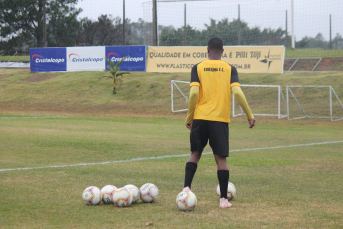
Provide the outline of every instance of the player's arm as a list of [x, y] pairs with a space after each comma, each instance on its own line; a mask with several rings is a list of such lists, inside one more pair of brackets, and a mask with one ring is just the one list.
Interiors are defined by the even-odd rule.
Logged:
[[248, 118], [248, 120], [250, 120], [254, 119], [254, 117], [249, 106], [245, 96], [243, 92], [240, 87], [241, 86], [233, 86], [231, 89], [233, 93], [235, 98], [244, 111]]
[[197, 70], [197, 64], [193, 66], [191, 73], [191, 77], [190, 88], [191, 86], [188, 104], [188, 109], [186, 121], [186, 126], [190, 131], [192, 127], [194, 113], [199, 96], [200, 86], [200, 82]]
[[238, 77], [238, 73], [236, 68], [232, 66], [231, 77], [231, 90], [235, 98], [245, 113], [247, 115], [249, 124], [249, 128], [251, 128], [255, 125], [255, 121], [256, 121], [252, 113], [245, 96], [242, 90], [241, 89]]
[[[193, 122], [194, 111], [196, 107], [197, 102], [199, 97], [199, 93], [200, 89], [199, 86], [192, 86], [190, 90], [189, 100], [188, 105], [188, 109], [186, 121], [186, 125], [189, 130], [191, 127], [191, 125]], [[190, 128], [188, 128], [189, 126]]]

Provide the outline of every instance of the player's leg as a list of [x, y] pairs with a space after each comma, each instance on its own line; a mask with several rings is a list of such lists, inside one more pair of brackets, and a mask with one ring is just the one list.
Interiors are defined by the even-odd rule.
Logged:
[[220, 208], [228, 208], [232, 206], [232, 204], [228, 202], [227, 194], [227, 190], [229, 179], [229, 172], [226, 160], [226, 157], [224, 156], [216, 155], [215, 153], [214, 157], [217, 164], [217, 175], [219, 183], [221, 196], [220, 199]]
[[185, 173], [184, 187], [184, 191], [190, 191], [191, 186], [195, 173], [197, 169], [197, 164], [201, 157], [203, 149], [206, 145], [208, 140], [207, 121], [203, 120], [194, 120], [193, 122], [192, 129], [190, 135], [191, 154], [186, 164]]
[[228, 208], [232, 206], [228, 201], [227, 196], [227, 188], [229, 180], [229, 172], [226, 159], [229, 155], [228, 129], [228, 124], [221, 122], [211, 122], [209, 126], [209, 141], [210, 145], [213, 150], [214, 155], [217, 166], [217, 175], [219, 183], [221, 193], [220, 204], [219, 208]]
[[184, 189], [183, 191], [190, 191], [191, 186], [193, 179], [194, 176], [197, 169], [197, 164], [201, 157], [201, 153], [197, 152], [198, 151], [193, 151], [191, 154], [191, 155], [186, 164], [185, 172]]

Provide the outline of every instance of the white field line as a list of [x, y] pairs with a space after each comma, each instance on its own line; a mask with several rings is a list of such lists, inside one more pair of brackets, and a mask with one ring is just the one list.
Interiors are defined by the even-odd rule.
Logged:
[[[98, 165], [116, 163], [130, 162], [148, 160], [162, 159], [169, 158], [186, 157], [190, 155], [189, 152], [188, 154], [172, 155], [159, 156], [151, 157], [142, 157], [123, 160], [108, 161], [102, 162], [86, 163], [82, 163], [66, 165], [47, 166], [35, 167], [14, 168], [12, 169], [0, 169], [0, 172], [10, 171], [29, 170], [37, 169], [58, 168], [73, 167], [77, 166]], [[283, 146], [265, 147], [258, 148], [242, 149], [230, 150], [230, 152], [240, 152], [245, 151], [262, 150], [277, 149], [284, 148], [299, 147], [308, 146], [321, 145], [328, 144], [343, 143], [343, 141], [329, 141], [331, 142], [310, 143], [306, 144], [288, 145]], [[212, 152], [206, 152], [202, 155], [212, 154]]]
[[64, 117], [54, 116], [36, 116], [38, 117], [33, 116], [30, 116], [26, 117], [0, 117], [0, 119], [27, 119], [25, 118], [31, 119], [29, 118], [33, 119], [37, 119], [48, 118], [62, 118]]

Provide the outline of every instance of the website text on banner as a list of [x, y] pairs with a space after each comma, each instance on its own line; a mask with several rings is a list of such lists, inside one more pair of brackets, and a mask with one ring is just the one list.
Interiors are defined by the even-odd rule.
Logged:
[[[224, 51], [222, 55], [222, 60], [236, 67], [239, 73], [283, 73], [284, 55], [285, 50], [284, 46], [224, 46]], [[203, 46], [195, 47], [185, 47], [175, 46], [173, 47], [149, 47], [148, 49], [147, 72], [190, 72], [193, 66], [194, 65], [200, 62], [208, 59], [207, 47]]]

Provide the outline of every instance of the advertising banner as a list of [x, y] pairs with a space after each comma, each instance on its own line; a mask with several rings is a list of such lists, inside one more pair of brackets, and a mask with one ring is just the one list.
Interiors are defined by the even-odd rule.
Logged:
[[45, 72], [62, 71], [66, 71], [67, 69], [66, 52], [66, 48], [31, 48], [29, 49], [30, 55], [30, 71], [33, 72]]
[[[285, 50], [284, 46], [224, 46], [224, 51], [222, 55], [222, 60], [236, 67], [239, 73], [283, 73], [284, 54]], [[208, 59], [207, 47], [203, 46], [195, 47], [184, 47], [177, 46], [173, 47], [149, 47], [148, 49], [147, 72], [190, 72], [194, 65], [200, 62]]]
[[96, 46], [92, 47], [67, 47], [67, 71], [100, 71], [105, 69], [105, 46]]
[[[123, 57], [128, 56], [121, 64], [120, 67], [120, 71], [146, 71], [146, 46], [109, 46], [111, 47], [106, 47], [106, 58], [110, 60], [114, 61], [114, 64], [117, 64]], [[106, 61], [106, 70], [107, 68], [108, 63]]]

